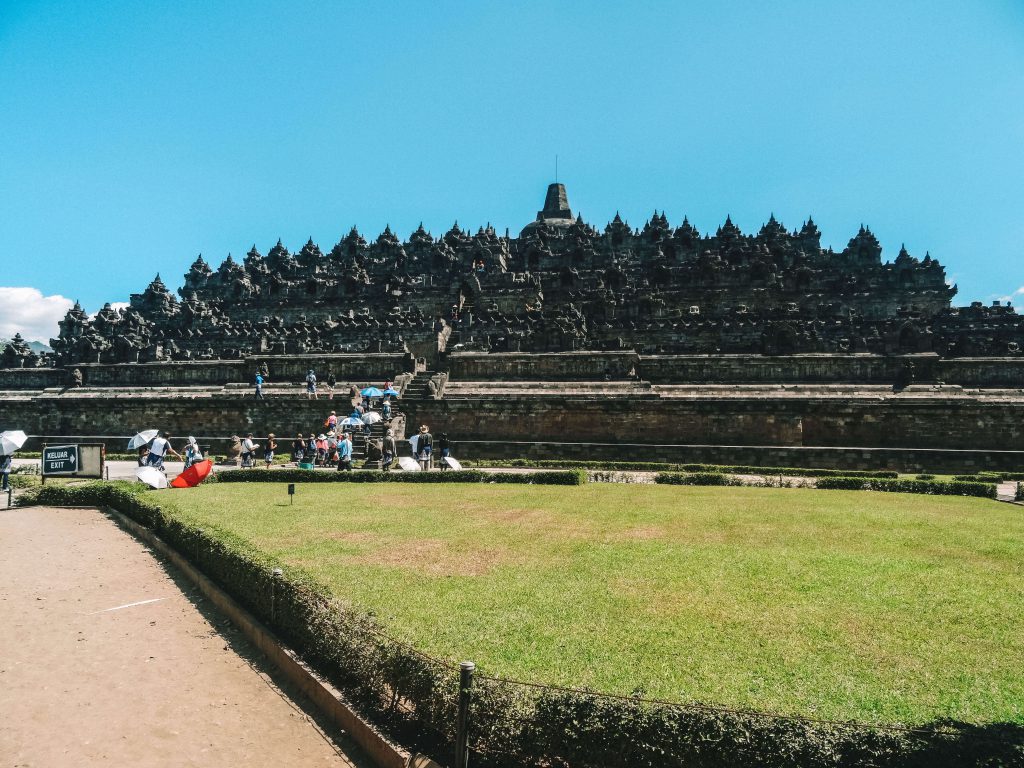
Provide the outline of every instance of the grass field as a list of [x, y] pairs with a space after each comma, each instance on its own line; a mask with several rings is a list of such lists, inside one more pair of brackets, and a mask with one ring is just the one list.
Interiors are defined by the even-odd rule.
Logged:
[[437, 657], [475, 660], [486, 673], [528, 680], [778, 712], [877, 722], [923, 723], [942, 716], [976, 722], [1024, 720], [1024, 520], [1021, 508], [980, 499], [858, 492], [591, 484], [580, 487], [345, 484], [298, 486], [294, 507], [289, 505], [284, 486], [232, 484], [159, 492], [157, 499], [184, 516], [235, 532], [284, 562], [307, 571], [351, 605], [374, 612], [390, 633]]

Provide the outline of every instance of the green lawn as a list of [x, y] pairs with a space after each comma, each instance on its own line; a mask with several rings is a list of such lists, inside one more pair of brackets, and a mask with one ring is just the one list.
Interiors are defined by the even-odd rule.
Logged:
[[215, 484], [190, 491], [161, 491], [158, 498], [184, 515], [237, 533], [287, 564], [303, 568], [352, 605], [374, 612], [391, 633], [426, 652], [453, 660], [472, 659], [488, 674], [618, 692], [833, 718], [919, 723], [945, 716], [969, 721], [1024, 720], [1024, 509], [983, 499], [858, 492], [592, 484], [580, 487], [345, 483], [299, 485], [294, 506], [288, 506], [284, 485]]

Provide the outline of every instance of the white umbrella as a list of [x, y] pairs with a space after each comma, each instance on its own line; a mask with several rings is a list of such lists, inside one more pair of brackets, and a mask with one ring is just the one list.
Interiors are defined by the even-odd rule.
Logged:
[[442, 461], [453, 470], [461, 470], [462, 466], [460, 462], [454, 458], [450, 456], [446, 457], [442, 457]]
[[400, 457], [398, 461], [400, 468], [405, 471], [421, 471], [421, 466], [414, 458], [408, 457]]
[[152, 430], [144, 430], [135, 435], [130, 441], [128, 445], [128, 449], [137, 449], [149, 443], [158, 435], [159, 431], [154, 429]]
[[152, 466], [141, 467], [136, 470], [136, 476], [139, 481], [157, 489], [168, 487], [168, 482], [164, 473]]
[[12, 454], [23, 446], [27, 439], [25, 432], [18, 430], [0, 432], [0, 454], [4, 455], [8, 455]]
[[341, 426], [356, 426], [363, 427], [363, 422], [361, 419], [349, 416], [342, 420], [339, 424]]
[[379, 422], [382, 418], [380, 414], [374, 411], [371, 411], [366, 413], [361, 417], [364, 424], [372, 425], [373, 424]]

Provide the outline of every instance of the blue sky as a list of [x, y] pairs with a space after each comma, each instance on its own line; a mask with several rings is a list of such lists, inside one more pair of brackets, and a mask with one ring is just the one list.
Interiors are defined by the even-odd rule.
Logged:
[[453, 224], [518, 229], [540, 208], [556, 152], [573, 207], [601, 226], [618, 210], [637, 227], [658, 207], [676, 224], [686, 215], [703, 231], [714, 230], [729, 213], [744, 230], [755, 230], [773, 213], [791, 228], [812, 213], [827, 243], [841, 249], [863, 221], [874, 229], [891, 260], [903, 242], [915, 256], [930, 250], [961, 289], [955, 303], [1011, 297], [1024, 307], [1024, 3], [1007, 0], [956, 2], [477, 3], [35, 2], [1, 1], [0, 14], [0, 240], [5, 250], [0, 285], [0, 335], [17, 327], [44, 338], [66, 300], [79, 298], [90, 311], [142, 289], [158, 270], [173, 288], [198, 252], [215, 263], [256, 243], [264, 252], [280, 237], [295, 251], [309, 236], [328, 248], [353, 224], [374, 237], [387, 224], [405, 236], [422, 220], [437, 236]]

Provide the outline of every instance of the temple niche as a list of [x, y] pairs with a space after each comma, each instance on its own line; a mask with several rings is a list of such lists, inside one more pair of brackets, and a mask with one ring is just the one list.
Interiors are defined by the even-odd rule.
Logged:
[[[466, 231], [457, 223], [437, 238], [421, 224], [404, 240], [389, 226], [369, 240], [354, 226], [326, 252], [310, 237], [294, 255], [279, 239], [264, 256], [254, 244], [241, 261], [229, 255], [216, 267], [199, 255], [189, 268], [175, 296], [158, 276], [120, 312], [107, 305], [92, 319], [77, 305], [68, 311], [52, 344], [56, 364], [230, 358], [253, 354], [432, 350], [538, 351], [633, 349], [643, 354], [901, 354], [931, 352], [944, 356], [1014, 356], [1024, 348], [1024, 323], [1009, 305], [951, 307], [956, 287], [947, 285], [944, 267], [929, 254], [919, 258], [902, 248], [892, 261], [884, 261], [881, 244], [867, 226], [861, 226], [841, 252], [822, 248], [819, 229], [811, 217], [790, 230], [772, 214], [756, 233], [744, 233], [729, 216], [713, 233], [701, 233], [685, 216], [677, 227], [662, 209], [635, 229], [617, 213], [604, 227], [594, 227], [572, 210], [564, 185], [551, 184], [537, 216], [514, 237], [489, 225]], [[29, 357], [12, 344], [2, 363], [23, 367]]]

